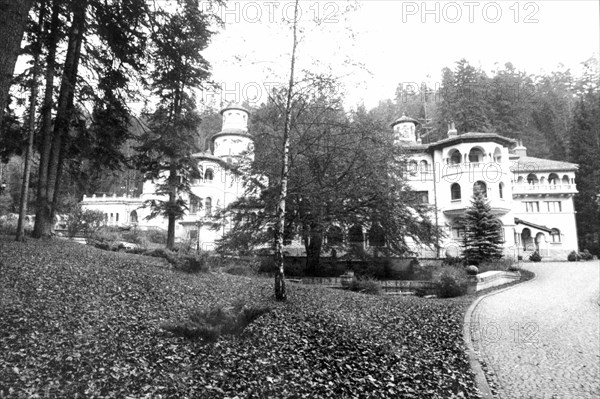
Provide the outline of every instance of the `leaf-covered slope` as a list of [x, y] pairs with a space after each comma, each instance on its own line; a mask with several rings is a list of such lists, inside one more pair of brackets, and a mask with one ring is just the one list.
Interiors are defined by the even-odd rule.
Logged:
[[[462, 316], [466, 300], [434, 300], [369, 296], [334, 290], [290, 285], [288, 303], [280, 304], [272, 301], [272, 281], [217, 274], [189, 275], [174, 272], [159, 261], [139, 256], [106, 252], [92, 248], [60, 242], [38, 242], [16, 243], [0, 236], [0, 397], [152, 397], [204, 398], [209, 397], [379, 397], [434, 398], [477, 397], [462, 344]], [[259, 318], [239, 337], [224, 336], [213, 344], [187, 341], [163, 331], [159, 327], [162, 321], [184, 319], [190, 310], [234, 303], [239, 300], [252, 304], [269, 304], [274, 310]]]

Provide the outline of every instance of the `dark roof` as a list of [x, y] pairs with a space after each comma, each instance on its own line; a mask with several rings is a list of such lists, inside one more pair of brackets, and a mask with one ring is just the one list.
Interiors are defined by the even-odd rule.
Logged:
[[455, 144], [473, 142], [488, 141], [492, 141], [504, 145], [509, 145], [516, 144], [516, 140], [508, 138], [495, 133], [488, 133], [470, 132], [464, 134], [451, 137], [437, 141], [428, 145], [429, 149], [436, 149], [434, 148], [444, 147]]
[[520, 157], [510, 167], [511, 172], [518, 172], [520, 171], [525, 172], [548, 171], [573, 171], [578, 169], [578, 165], [573, 163], [552, 160], [533, 157], [526, 156]]
[[535, 228], [539, 230], [545, 231], [550, 233], [555, 229], [550, 228], [546, 226], [540, 225], [525, 221], [521, 219], [517, 218], [515, 218], [515, 224], [522, 224]]
[[245, 113], [249, 113], [248, 109], [245, 108], [245, 107], [238, 103], [230, 103], [230, 104], [221, 110], [220, 112], [221, 116], [226, 110], [235, 109], [241, 110], [247, 112]]
[[421, 124], [418, 120], [411, 118], [407, 116], [403, 112], [403, 115], [391, 124], [391, 126], [395, 126], [397, 124], [405, 122], [411, 122], [415, 124], [415, 125], [419, 125]]

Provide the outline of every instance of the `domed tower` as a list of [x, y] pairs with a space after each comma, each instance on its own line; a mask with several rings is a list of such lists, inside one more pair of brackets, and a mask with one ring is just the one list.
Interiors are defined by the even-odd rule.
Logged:
[[254, 150], [253, 140], [248, 131], [248, 127], [249, 111], [239, 104], [232, 104], [219, 111], [223, 117], [222, 130], [212, 136], [213, 146], [213, 155], [229, 162], [236, 162], [242, 156], [249, 157], [252, 161], [254, 156], [253, 150]]
[[394, 139], [394, 143], [398, 145], [416, 144], [420, 144], [422, 140], [418, 136], [416, 132], [416, 127], [421, 123], [414, 119], [407, 116], [403, 113], [401, 117], [391, 124], [393, 129]]

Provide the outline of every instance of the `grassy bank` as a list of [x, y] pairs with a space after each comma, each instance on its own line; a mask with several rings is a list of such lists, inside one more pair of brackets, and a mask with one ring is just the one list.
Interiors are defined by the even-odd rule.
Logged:
[[[272, 301], [272, 280], [213, 273], [193, 275], [173, 271], [163, 260], [127, 254], [114, 253], [60, 241], [16, 243], [9, 237], [0, 237], [0, 397], [130, 397], [141, 398], [274, 397], [478, 398], [462, 342], [463, 312], [472, 298], [443, 299], [402, 298], [370, 295], [289, 284], [288, 302], [283, 304]], [[272, 311], [259, 317], [238, 336], [223, 336], [213, 343], [185, 339], [163, 330], [161, 324], [185, 319], [192, 311], [211, 308], [216, 305], [228, 306], [238, 303], [270, 307]]]

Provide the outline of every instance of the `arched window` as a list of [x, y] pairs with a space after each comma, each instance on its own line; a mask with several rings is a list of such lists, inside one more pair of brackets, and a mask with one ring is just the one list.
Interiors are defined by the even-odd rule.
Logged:
[[460, 200], [461, 198], [461, 188], [459, 184], [457, 183], [455, 183], [451, 185], [451, 200]]
[[130, 213], [130, 223], [135, 224], [139, 223], [138, 222], [138, 216], [136, 211], [135, 210]]
[[487, 185], [482, 181], [478, 181], [474, 183], [473, 188], [473, 195], [478, 195], [476, 194], [480, 193], [485, 197], [487, 198]]
[[523, 184], [524, 180], [522, 176], [519, 176], [518, 181], [517, 179], [517, 184]]
[[205, 200], [205, 212], [206, 216], [210, 216], [212, 212], [212, 199], [209, 197], [208, 196]]
[[364, 242], [364, 237], [362, 227], [359, 225], [354, 225], [349, 229], [348, 234], [348, 241], [351, 243], [360, 243]]
[[326, 236], [328, 245], [333, 246], [342, 245], [343, 243], [343, 235], [342, 230], [340, 227], [336, 226], [331, 226], [328, 230]]
[[480, 148], [475, 147], [470, 150], [469, 155], [469, 162], [478, 163], [483, 162], [485, 154], [484, 153]]
[[428, 172], [428, 170], [429, 166], [427, 161], [425, 160], [421, 160], [419, 164], [419, 168], [422, 174], [424, 174]]
[[455, 150], [450, 154], [450, 164], [458, 164], [462, 163], [462, 156], [460, 152], [461, 151]]
[[499, 184], [499, 198], [503, 199], [504, 197], [504, 184], [505, 183], [501, 182]]
[[560, 183], [560, 180], [559, 176], [555, 173], [551, 173], [548, 178], [548, 183], [552, 185], [554, 185]]
[[539, 181], [537, 175], [533, 173], [529, 173], [531, 174], [528, 174], [527, 179], [528, 184], [538, 184]]
[[567, 175], [564, 175], [562, 179], [562, 184], [564, 185], [568, 185], [570, 183], [570, 179], [569, 178]]
[[204, 175], [204, 179], [207, 181], [212, 181], [214, 177], [214, 174], [212, 168], [207, 168], [205, 173]]
[[199, 201], [197, 197], [192, 197], [190, 200], [190, 214], [196, 214], [198, 211], [199, 205]]
[[500, 148], [497, 147], [494, 152], [493, 158], [494, 156], [494, 162], [499, 163], [501, 163], [502, 159], [501, 152]]
[[410, 175], [416, 175], [418, 169], [418, 165], [416, 161], [410, 161], [408, 165], [408, 171]]
[[369, 245], [373, 247], [381, 247], [385, 246], [385, 234], [383, 229], [379, 224], [375, 224], [369, 229], [368, 233]]

